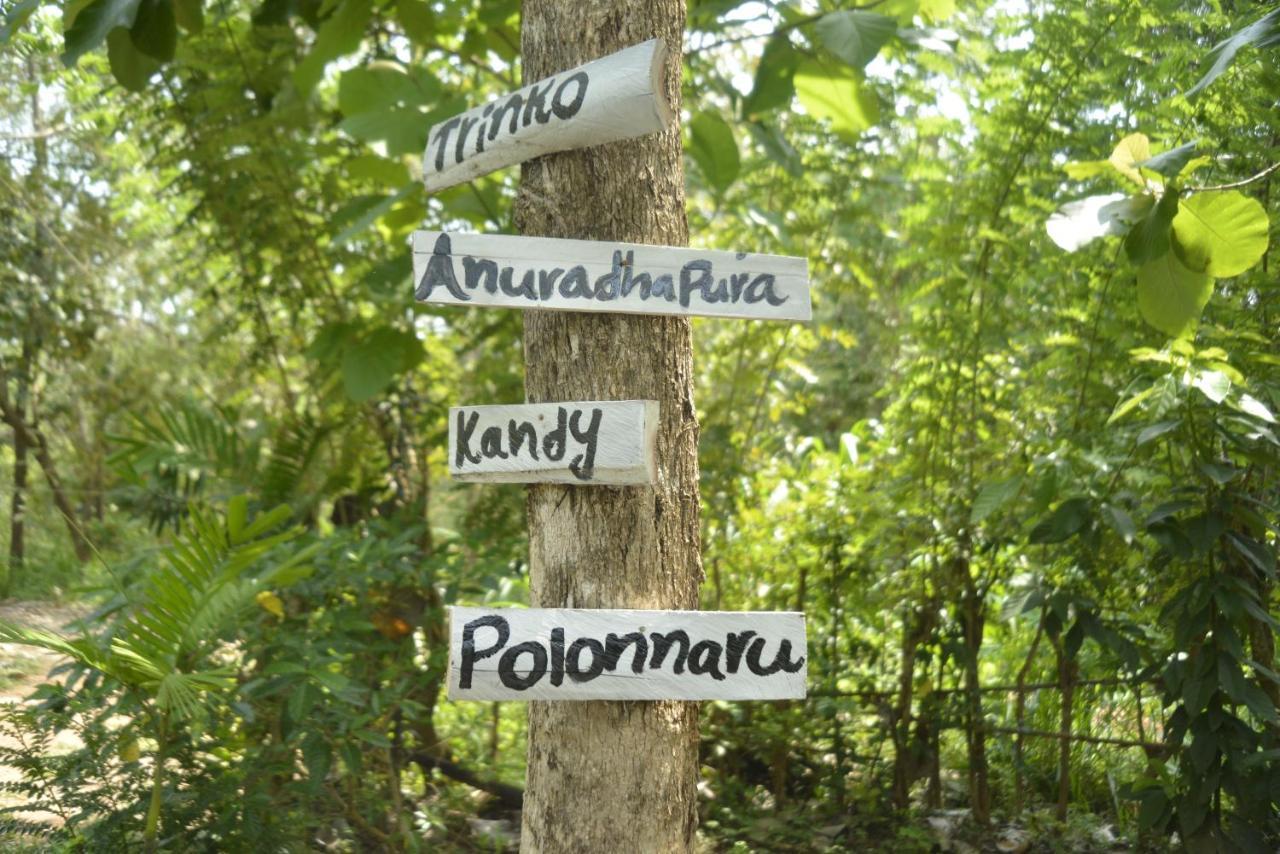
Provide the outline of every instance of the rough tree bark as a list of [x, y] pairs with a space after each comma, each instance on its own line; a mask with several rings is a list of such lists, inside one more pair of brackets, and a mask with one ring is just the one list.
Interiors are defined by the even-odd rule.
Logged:
[[[656, 399], [660, 404], [658, 483], [652, 487], [534, 485], [528, 491], [532, 601], [538, 607], [695, 609], [701, 576], [696, 417], [692, 401], [691, 331], [687, 319], [525, 312], [526, 395], [529, 402], [605, 399]], [[524, 852], [691, 851], [696, 824], [697, 704], [678, 702], [529, 703], [528, 767], [522, 837]], [[677, 123], [664, 133], [615, 144], [549, 156], [524, 164], [515, 221], [522, 234], [687, 246], [680, 134]], [[525, 0], [522, 27], [523, 74], [530, 82], [659, 35], [669, 48], [664, 86], [674, 115], [679, 115], [681, 52], [685, 8], [683, 0], [626, 0], [622, 2]]]

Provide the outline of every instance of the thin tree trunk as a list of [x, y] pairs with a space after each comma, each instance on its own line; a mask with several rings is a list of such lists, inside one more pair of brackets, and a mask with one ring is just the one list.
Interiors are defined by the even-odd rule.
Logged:
[[[701, 578], [696, 418], [692, 398], [691, 333], [686, 319], [542, 312], [525, 312], [526, 397], [532, 402], [608, 399], [656, 399], [660, 405], [657, 485], [648, 487], [534, 485], [528, 491], [531, 597], [538, 607], [696, 609]], [[530, 702], [528, 764], [522, 842], [524, 852], [691, 851], [695, 837], [698, 728], [695, 702]], [[676, 245], [687, 245], [680, 132], [677, 125], [660, 134], [611, 145], [548, 156], [525, 164], [514, 218], [522, 234]], [[522, 50], [524, 79], [533, 81], [659, 35], [669, 50], [664, 86], [674, 114], [679, 116], [681, 49], [685, 12], [683, 0], [627, 0], [615, 3], [527, 0], [523, 7]]]
[[[25, 558], [25, 518], [29, 467], [28, 460], [28, 445], [25, 431], [13, 430], [14, 465], [13, 474], [13, 493], [11, 503], [11, 533], [8, 572], [0, 589], [0, 596], [7, 596], [15, 580], [22, 570]], [[24, 340], [16, 378], [15, 405], [19, 417], [25, 419], [29, 389], [29, 381], [31, 361], [31, 349], [29, 340]]]
[[77, 559], [84, 564], [92, 557], [92, 549], [82, 530], [75, 509], [67, 499], [43, 434], [21, 417], [14, 404], [8, 399], [4, 375], [0, 373], [0, 418], [14, 430], [15, 442], [22, 441], [30, 448], [44, 473], [56, 507], [67, 527]]
[[972, 578], [970, 563], [966, 557], [955, 558], [955, 569], [964, 592], [962, 602], [962, 620], [965, 652], [964, 667], [967, 718], [968, 726], [967, 730], [970, 795], [974, 819], [983, 826], [989, 822], [991, 806], [985, 745], [985, 722], [982, 707], [979, 660], [984, 635], [985, 617], [982, 596]]
[[1034, 638], [1022, 666], [1017, 675], [1017, 685], [1015, 726], [1020, 732], [1015, 736], [1014, 747], [1014, 816], [1021, 816], [1025, 805], [1024, 782], [1024, 760], [1023, 737], [1021, 730], [1025, 728], [1026, 681], [1035, 658], [1044, 631], [1044, 610], [1042, 609]]
[[1058, 657], [1058, 672], [1061, 697], [1059, 766], [1058, 795], [1056, 809], [1056, 818], [1060, 821], [1066, 821], [1070, 797], [1070, 772], [1075, 681], [1077, 666], [1075, 660], [1067, 656], [1062, 642], [1058, 641], [1055, 645]]

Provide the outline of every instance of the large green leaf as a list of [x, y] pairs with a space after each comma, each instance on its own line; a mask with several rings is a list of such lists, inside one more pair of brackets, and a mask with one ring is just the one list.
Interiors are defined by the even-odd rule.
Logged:
[[1170, 251], [1170, 230], [1173, 219], [1178, 210], [1178, 194], [1175, 189], [1169, 188], [1164, 193], [1156, 205], [1129, 233], [1124, 242], [1126, 253], [1131, 261], [1136, 264], [1142, 264], [1158, 259]]
[[794, 78], [797, 93], [805, 109], [815, 117], [830, 120], [834, 131], [846, 138], [856, 137], [879, 120], [879, 104], [875, 94], [864, 85], [861, 75], [846, 69], [834, 69], [821, 62], [807, 61], [800, 66]]
[[1194, 331], [1200, 315], [1212, 292], [1214, 280], [1208, 275], [1187, 269], [1171, 251], [1163, 256], [1140, 267], [1137, 276], [1137, 296], [1140, 313], [1149, 324], [1175, 338], [1187, 336]]
[[99, 46], [105, 39], [110, 31], [118, 27], [131, 28], [134, 24], [137, 14], [140, 0], [95, 0], [77, 14], [65, 34], [65, 48], [61, 58], [66, 67], [72, 67], [82, 55]]
[[342, 371], [345, 389], [349, 397], [358, 403], [369, 400], [385, 388], [396, 376], [414, 365], [422, 356], [422, 345], [412, 334], [389, 327], [380, 327], [345, 349], [342, 361]]
[[996, 481], [991, 481], [983, 485], [974, 500], [970, 513], [970, 521], [976, 524], [989, 516], [1007, 502], [1020, 491], [1023, 480], [1023, 475], [1016, 475], [1007, 479]]
[[1195, 155], [1199, 141], [1193, 141], [1154, 156], [1148, 160], [1137, 164], [1140, 168], [1156, 172], [1167, 178], [1174, 178], [1178, 176]]
[[1257, 264], [1266, 252], [1269, 238], [1269, 222], [1266, 211], [1259, 202], [1235, 190], [1195, 194], [1185, 200], [1173, 222], [1173, 231], [1180, 260], [1189, 268], [1220, 278], [1239, 275]]
[[161, 62], [167, 62], [173, 59], [176, 47], [177, 29], [173, 6], [170, 0], [140, 0], [134, 24], [130, 31], [130, 37], [135, 47], [143, 53]]
[[719, 114], [704, 110], [695, 116], [690, 125], [690, 151], [707, 181], [719, 196], [733, 183], [740, 171], [740, 159], [737, 144], [730, 127]]
[[892, 18], [870, 12], [858, 10], [835, 11], [823, 16], [815, 23], [815, 29], [822, 44], [835, 55], [848, 64], [860, 70], [866, 66], [897, 31], [897, 25]]
[[1146, 188], [1146, 181], [1139, 172], [1138, 165], [1151, 159], [1149, 139], [1142, 133], [1128, 135], [1118, 143], [1110, 157], [1109, 161], [1115, 168], [1119, 172], [1141, 187]]
[[1280, 6], [1251, 24], [1243, 28], [1217, 44], [1206, 55], [1205, 60], [1212, 60], [1210, 67], [1195, 85], [1185, 93], [1189, 97], [1196, 95], [1220, 76], [1230, 65], [1240, 50], [1251, 45], [1269, 47], [1280, 44]]
[[203, 17], [203, 0], [174, 0], [174, 13], [177, 24], [189, 33], [198, 34], [203, 31], [204, 22]]
[[142, 91], [150, 78], [160, 67], [159, 61], [141, 52], [135, 47], [128, 31], [123, 28], [115, 28], [107, 35], [108, 57], [112, 75], [124, 88], [135, 92]]
[[43, 0], [20, 0], [8, 8], [3, 17], [3, 22], [0, 26], [0, 45], [7, 43], [11, 38], [25, 23], [39, 7]]
[[437, 80], [423, 69], [416, 69], [411, 73], [399, 64], [379, 60], [366, 66], [347, 70], [339, 78], [338, 101], [340, 111], [347, 116], [382, 110], [392, 107], [420, 107], [431, 103], [439, 96], [441, 88]]
[[1089, 500], [1084, 497], [1074, 497], [1063, 502], [1047, 517], [1038, 523], [1029, 534], [1028, 541], [1033, 544], [1052, 544], [1062, 542], [1077, 533], [1087, 525], [1091, 517]]
[[771, 37], [766, 45], [755, 74], [753, 88], [743, 103], [743, 111], [746, 116], [753, 116], [765, 111], [790, 104], [795, 93], [793, 78], [800, 61], [800, 56], [791, 44], [786, 33], [778, 33]]
[[308, 95], [319, 81], [327, 64], [339, 57], [355, 51], [362, 40], [372, 14], [372, 0], [343, 0], [333, 13], [320, 27], [310, 53], [294, 68], [293, 79], [298, 91], [304, 95]]

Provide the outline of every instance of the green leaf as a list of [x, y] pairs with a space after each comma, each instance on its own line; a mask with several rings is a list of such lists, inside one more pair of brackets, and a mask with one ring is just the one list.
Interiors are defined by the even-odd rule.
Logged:
[[1200, 193], [1185, 199], [1172, 223], [1180, 258], [1187, 267], [1220, 278], [1239, 275], [1257, 264], [1265, 253], [1268, 245], [1269, 222], [1266, 211], [1258, 201], [1233, 190], [1222, 192]]
[[198, 34], [202, 32], [204, 27], [203, 10], [203, 0], [173, 0], [175, 18], [178, 25], [191, 34]]
[[1153, 209], [1130, 231], [1124, 242], [1126, 253], [1132, 263], [1140, 265], [1158, 259], [1170, 251], [1170, 228], [1178, 209], [1178, 193], [1170, 187], [1160, 198]]
[[1184, 94], [1190, 98], [1202, 91], [1221, 75], [1230, 65], [1239, 51], [1245, 47], [1253, 45], [1274, 44], [1280, 37], [1280, 8], [1277, 8], [1253, 23], [1243, 28], [1217, 44], [1206, 55], [1204, 60], [1212, 60], [1211, 66], [1195, 85]]
[[321, 24], [310, 52], [294, 69], [293, 80], [300, 94], [309, 95], [322, 76], [326, 65], [339, 57], [355, 51], [361, 43], [372, 14], [372, 0], [343, 0], [330, 17]]
[[396, 0], [396, 18], [404, 32], [414, 43], [421, 45], [431, 41], [435, 31], [434, 14], [429, 4], [423, 0]]
[[1140, 267], [1137, 276], [1137, 296], [1140, 313], [1150, 325], [1172, 337], [1178, 338], [1189, 336], [1194, 331], [1202, 311], [1213, 291], [1213, 279], [1208, 275], [1187, 270], [1171, 251], [1163, 256]]
[[143, 53], [161, 62], [167, 62], [173, 59], [176, 46], [177, 30], [173, 6], [170, 0], [140, 0], [134, 24], [130, 30], [130, 37], [135, 47]]
[[3, 18], [3, 24], [0, 24], [0, 45], [6, 44], [12, 37], [26, 22], [39, 7], [43, 0], [21, 0], [8, 8]]
[[982, 521], [1002, 506], [1019, 492], [1023, 481], [1023, 475], [1016, 475], [1012, 477], [997, 481], [991, 481], [983, 485], [973, 502], [970, 514], [970, 523], [977, 523]]
[[897, 26], [893, 19], [875, 13], [857, 10], [831, 12], [817, 20], [815, 27], [819, 40], [826, 48], [846, 63], [860, 71], [872, 60], [879, 51], [897, 32]]
[[1108, 160], [1116, 170], [1142, 188], [1146, 189], [1147, 183], [1138, 170], [1138, 165], [1151, 159], [1149, 140], [1144, 134], [1137, 133], [1127, 136], [1118, 143]]
[[417, 109], [397, 107], [380, 111], [362, 112], [344, 119], [339, 125], [340, 129], [357, 139], [368, 142], [385, 141], [387, 154], [393, 156], [413, 152], [420, 152], [425, 147], [428, 131], [432, 123], [429, 118]]
[[1236, 406], [1240, 411], [1252, 417], [1263, 421], [1270, 424], [1276, 424], [1276, 419], [1268, 407], [1252, 396], [1247, 394], [1241, 394]]
[[1144, 194], [1130, 196], [1122, 193], [1114, 193], [1089, 197], [1066, 204], [1046, 220], [1046, 229], [1052, 241], [1065, 251], [1072, 252], [1101, 237], [1125, 234], [1151, 210], [1154, 197]]
[[379, 393], [399, 374], [411, 367], [422, 357], [422, 346], [414, 335], [389, 327], [379, 327], [345, 350], [342, 361], [342, 370], [345, 390], [350, 398], [357, 403], [365, 402]]
[[1120, 535], [1126, 544], [1132, 544], [1137, 536], [1136, 526], [1130, 514], [1122, 508], [1109, 503], [1104, 503], [1101, 508], [1103, 517], [1110, 527]]
[[717, 113], [703, 110], [691, 120], [690, 151], [707, 181], [715, 190], [717, 195], [722, 195], [738, 176], [740, 169], [740, 160], [737, 145], [730, 127]]
[[777, 33], [771, 37], [766, 45], [761, 59], [756, 69], [752, 91], [743, 102], [743, 114], [750, 117], [775, 108], [790, 105], [795, 92], [793, 79], [801, 58], [789, 41], [786, 33]]
[[128, 30], [120, 27], [111, 31], [107, 37], [108, 59], [113, 77], [127, 90], [137, 92], [144, 90], [150, 78], [160, 67], [160, 62], [142, 53], [134, 46]]
[[333, 225], [347, 224], [333, 239], [334, 243], [344, 243], [362, 232], [393, 208], [396, 204], [420, 188], [420, 184], [415, 181], [405, 185], [397, 193], [384, 196], [366, 197], [351, 215], [339, 217], [335, 215]]
[[1084, 497], [1076, 497], [1064, 501], [1047, 517], [1036, 525], [1029, 534], [1028, 541], [1032, 544], [1052, 544], [1065, 541], [1083, 529], [1090, 520], [1089, 500]]
[[1220, 404], [1227, 396], [1231, 387], [1231, 380], [1225, 373], [1215, 370], [1205, 369], [1198, 372], [1192, 381], [1192, 385], [1214, 404]]
[[765, 124], [761, 122], [749, 122], [748, 130], [770, 159], [782, 166], [792, 177], [800, 177], [803, 173], [803, 164], [800, 154], [790, 143], [779, 128], [772, 124]]
[[1160, 154], [1138, 164], [1140, 168], [1156, 172], [1167, 178], [1176, 178], [1194, 157], [1199, 141], [1192, 141]]
[[384, 110], [394, 107], [419, 107], [431, 104], [439, 97], [441, 90], [439, 82], [424, 69], [416, 69], [411, 73], [399, 64], [385, 61], [377, 61], [363, 67], [346, 70], [339, 78], [338, 103], [340, 111], [347, 116]]
[[104, 41], [110, 31], [118, 27], [131, 28], [135, 22], [140, 0], [95, 0], [78, 13], [65, 34], [65, 48], [61, 58], [66, 67], [71, 68], [82, 55], [94, 49]]
[[861, 76], [849, 70], [833, 70], [818, 61], [807, 61], [800, 66], [794, 77], [796, 91], [803, 106], [813, 117], [830, 120], [834, 131], [846, 139], [854, 138], [879, 121], [879, 103], [874, 93], [865, 87]]

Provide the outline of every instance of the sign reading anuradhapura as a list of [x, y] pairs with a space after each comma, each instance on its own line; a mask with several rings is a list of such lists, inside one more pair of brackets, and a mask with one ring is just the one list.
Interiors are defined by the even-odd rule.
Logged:
[[430, 127], [423, 159], [424, 183], [428, 192], [434, 192], [544, 154], [618, 141], [664, 130], [672, 118], [661, 90], [660, 79], [667, 51], [661, 39], [653, 39], [545, 79]]
[[806, 641], [804, 615], [796, 612], [749, 612], [483, 608], [451, 607], [448, 695], [453, 700], [744, 700], [797, 699], [806, 696]]
[[807, 321], [811, 316], [807, 260], [803, 258], [605, 241], [589, 241], [416, 230], [413, 236], [413, 264], [416, 299], [420, 302], [476, 306], [661, 315], [697, 315], [729, 318]]

